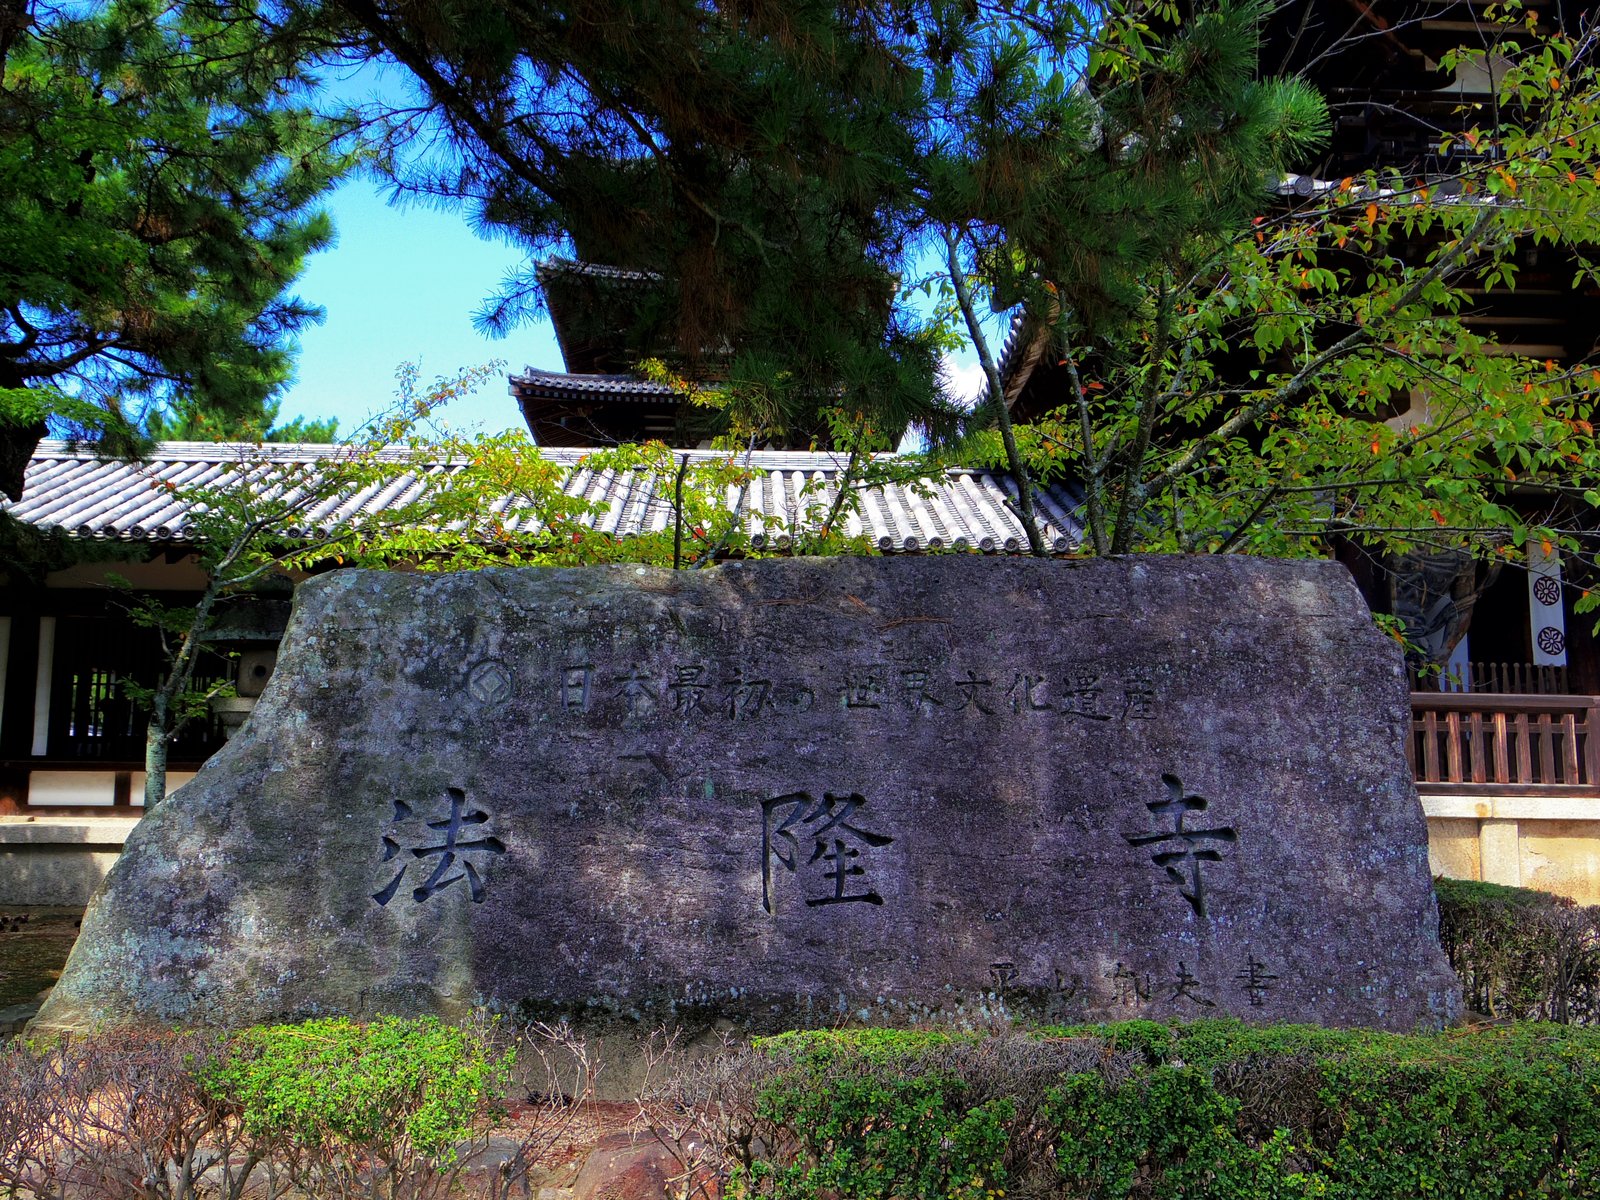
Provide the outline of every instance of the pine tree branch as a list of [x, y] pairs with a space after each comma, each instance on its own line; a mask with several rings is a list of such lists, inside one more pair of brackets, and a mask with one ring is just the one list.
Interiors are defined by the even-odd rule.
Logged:
[[502, 130], [484, 118], [473, 101], [453, 82], [434, 66], [423, 48], [403, 35], [388, 22], [372, 0], [339, 0], [340, 6], [365, 27], [374, 38], [422, 81], [436, 101], [446, 104], [451, 115], [472, 130], [515, 176], [546, 195], [553, 195], [557, 189], [554, 181], [512, 146]]
[[77, 350], [59, 359], [48, 361], [33, 361], [19, 364], [18, 370], [25, 376], [34, 379], [52, 378], [70, 371], [82, 363], [117, 344], [116, 335], [88, 340]]

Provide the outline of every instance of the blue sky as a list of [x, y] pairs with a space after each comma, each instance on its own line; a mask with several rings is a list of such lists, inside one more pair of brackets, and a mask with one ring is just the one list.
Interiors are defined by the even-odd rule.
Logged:
[[[490, 338], [474, 329], [472, 313], [526, 257], [516, 248], [477, 236], [460, 213], [412, 204], [393, 206], [373, 181], [357, 177], [343, 184], [326, 203], [339, 233], [337, 245], [311, 257], [295, 291], [305, 300], [325, 308], [325, 322], [301, 332], [297, 380], [282, 398], [282, 416], [339, 417], [341, 433], [349, 433], [392, 400], [395, 368], [404, 361], [419, 361], [425, 378], [444, 375], [494, 359], [503, 359], [510, 370], [529, 365], [562, 370], [561, 358], [548, 319], [522, 326], [505, 339]], [[443, 417], [455, 429], [493, 431], [522, 425], [520, 414], [502, 384], [492, 384], [451, 405]]]

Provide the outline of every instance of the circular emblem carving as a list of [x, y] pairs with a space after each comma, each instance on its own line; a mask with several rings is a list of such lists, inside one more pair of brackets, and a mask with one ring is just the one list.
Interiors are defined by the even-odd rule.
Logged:
[[1547, 606], [1556, 605], [1560, 599], [1560, 586], [1556, 580], [1549, 576], [1539, 576], [1533, 584], [1533, 595], [1540, 604]]
[[1540, 651], [1549, 655], [1561, 655], [1565, 649], [1565, 639], [1562, 631], [1552, 626], [1547, 626], [1539, 630], [1537, 637], [1537, 644]]
[[514, 684], [514, 678], [509, 668], [496, 660], [486, 660], [475, 665], [468, 674], [467, 690], [473, 698], [483, 704], [493, 706], [501, 704], [510, 698]]

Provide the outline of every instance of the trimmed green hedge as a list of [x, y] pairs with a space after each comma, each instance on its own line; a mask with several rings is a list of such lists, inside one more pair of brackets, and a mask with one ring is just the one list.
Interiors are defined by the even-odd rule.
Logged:
[[1410, 1198], [1600, 1197], [1600, 1033], [1550, 1025], [1410, 1036], [1217, 1021], [1170, 1027], [1146, 1022], [982, 1037], [878, 1031], [792, 1034], [759, 1043], [763, 1078], [755, 1100], [762, 1152], [737, 1173], [736, 1183], [755, 1195], [797, 1200], [818, 1196], [981, 1200], [998, 1196], [1135, 1197], [1234, 1200], [1300, 1197], [1376, 1200]]
[[1600, 908], [1579, 906], [1565, 898], [1534, 890], [1442, 878], [1434, 880], [1440, 908], [1440, 941], [1462, 984], [1468, 1009], [1492, 1017], [1580, 1024], [1600, 1023]]

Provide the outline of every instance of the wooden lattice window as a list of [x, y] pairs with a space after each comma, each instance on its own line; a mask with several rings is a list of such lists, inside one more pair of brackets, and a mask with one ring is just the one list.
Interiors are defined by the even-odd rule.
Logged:
[[[157, 633], [115, 616], [70, 617], [57, 619], [52, 679], [48, 758], [139, 762], [144, 756], [147, 713], [129, 699], [121, 683], [125, 678], [153, 688], [167, 667]], [[222, 745], [223, 737], [215, 719], [208, 716], [188, 724], [171, 746], [168, 754], [173, 761], [202, 761]], [[230, 663], [224, 656], [206, 651], [196, 669], [194, 687], [203, 691], [232, 675]]]

